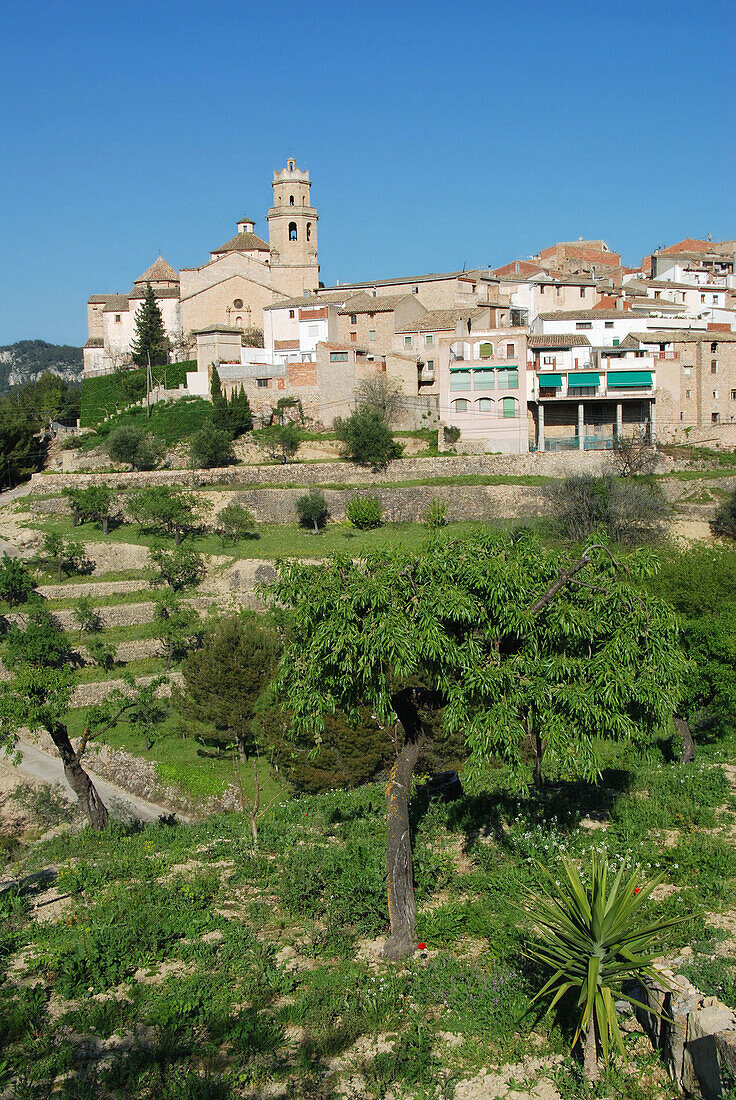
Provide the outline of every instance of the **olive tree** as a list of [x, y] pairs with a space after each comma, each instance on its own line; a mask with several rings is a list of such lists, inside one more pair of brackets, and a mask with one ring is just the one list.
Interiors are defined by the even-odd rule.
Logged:
[[666, 604], [638, 590], [634, 583], [656, 567], [650, 551], [640, 551], [618, 564], [604, 545], [590, 545], [578, 559], [542, 546], [534, 536], [481, 533], [459, 541], [436, 535], [423, 552], [385, 551], [357, 559], [337, 555], [320, 564], [282, 562], [271, 594], [275, 605], [290, 608], [294, 641], [282, 656], [275, 686], [299, 736], [324, 737], [325, 716], [341, 709], [351, 715], [369, 705], [396, 749], [387, 788], [387, 885], [391, 929], [384, 953], [395, 959], [414, 950], [415, 907], [409, 821], [409, 797], [413, 772], [426, 740], [427, 715], [440, 719], [448, 735], [463, 734], [472, 768], [501, 756], [522, 787], [529, 779], [522, 761], [522, 745], [531, 738], [565, 772], [593, 779], [598, 775], [597, 738], [626, 739], [660, 726], [675, 710], [682, 661], [673, 614]]

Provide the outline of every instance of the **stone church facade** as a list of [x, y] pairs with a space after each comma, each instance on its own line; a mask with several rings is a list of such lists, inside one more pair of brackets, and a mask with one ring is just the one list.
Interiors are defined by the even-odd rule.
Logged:
[[319, 266], [317, 244], [318, 211], [311, 204], [311, 183], [308, 171], [297, 168], [295, 161], [289, 158], [284, 169], [273, 173], [273, 205], [267, 213], [268, 243], [255, 233], [255, 222], [245, 216], [238, 221], [236, 235], [211, 252], [209, 261], [199, 267], [175, 271], [161, 256], [136, 280], [130, 294], [94, 294], [88, 301], [88, 339], [84, 349], [84, 375], [106, 374], [130, 362], [130, 348], [135, 335], [135, 316], [148, 283], [152, 286], [177, 359], [188, 358], [198, 330], [218, 324], [241, 330], [263, 329], [263, 309], [282, 298], [300, 297], [319, 288]]

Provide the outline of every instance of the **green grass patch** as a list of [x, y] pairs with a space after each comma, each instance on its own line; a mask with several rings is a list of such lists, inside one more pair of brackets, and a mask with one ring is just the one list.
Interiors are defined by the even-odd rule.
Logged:
[[157, 436], [169, 447], [188, 440], [192, 434], [201, 428], [212, 411], [211, 403], [202, 398], [189, 396], [167, 403], [163, 402], [152, 406], [148, 418], [145, 408], [138, 406], [127, 409], [98, 424], [95, 433], [82, 436], [79, 441], [79, 450], [85, 452], [104, 444], [112, 431], [122, 425], [134, 425], [143, 432], [149, 432]]
[[[81, 427], [95, 426], [105, 417], [114, 413], [117, 407], [121, 408], [145, 396], [146, 388], [146, 367], [127, 371], [83, 379], [81, 399]], [[188, 361], [155, 368], [153, 372], [157, 381], [165, 382], [167, 388], [172, 389], [186, 383], [186, 372], [196, 370], [196, 362]]]

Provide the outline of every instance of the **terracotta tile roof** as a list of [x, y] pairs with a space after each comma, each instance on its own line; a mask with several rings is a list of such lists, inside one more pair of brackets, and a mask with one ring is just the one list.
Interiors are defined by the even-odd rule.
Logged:
[[104, 339], [101, 337], [90, 337], [87, 341], [84, 346], [86, 348], [100, 348], [104, 347]]
[[[153, 287], [155, 297], [158, 299], [177, 299], [181, 296], [179, 287], [165, 288], [161, 288]], [[145, 295], [146, 289], [145, 285], [143, 286], [135, 285], [129, 297], [130, 300], [142, 299]]]
[[322, 342], [318, 342], [317, 347], [322, 347], [331, 351], [347, 351], [356, 350], [356, 344], [340, 344], [320, 341]]
[[412, 296], [407, 294], [372, 296], [360, 294], [346, 300], [343, 306], [338, 312], [342, 315], [387, 312], [393, 312], [399, 304]]
[[128, 298], [126, 295], [108, 294], [96, 294], [89, 297], [88, 302], [90, 304], [105, 304], [114, 299], [122, 297]]
[[300, 345], [298, 338], [297, 340], [278, 340], [274, 341], [274, 349], [279, 350], [290, 350], [299, 349]]
[[578, 346], [590, 346], [590, 341], [583, 333], [570, 333], [568, 334], [551, 334], [531, 335], [528, 339], [528, 346], [533, 349], [536, 348], [550, 348], [557, 347], [562, 348]]
[[736, 248], [736, 242], [732, 241], [717, 242], [705, 240], [686, 238], [678, 243], [659, 250], [659, 255], [666, 255], [687, 253], [716, 254], [731, 255]]
[[[356, 289], [401, 284], [407, 284], [456, 279], [462, 276], [467, 276], [475, 273], [465, 270], [442, 273], [429, 273], [417, 276], [407, 277], [399, 277], [367, 281], [344, 283], [341, 287], [337, 286], [325, 288], [329, 291], [339, 290], [343, 288], [354, 294]], [[484, 273], [479, 273], [479, 277], [483, 277]]]
[[353, 295], [351, 291], [347, 290], [343, 292], [333, 292], [313, 294], [306, 296], [278, 300], [263, 307], [266, 311], [286, 308], [311, 308], [327, 304], [341, 304]]
[[397, 329], [397, 333], [423, 332], [454, 331], [458, 321], [476, 320], [482, 320], [486, 309], [496, 307], [494, 306], [489, 307], [481, 304], [477, 307], [462, 309], [446, 309], [432, 310]]
[[179, 275], [160, 255], [154, 262], [140, 277], [135, 280], [135, 285], [142, 284], [160, 282], [179, 282]]
[[215, 254], [231, 252], [248, 251], [261, 251], [270, 252], [270, 247], [264, 240], [254, 233], [238, 233], [224, 244], [218, 248], [210, 250]]
[[630, 334], [633, 338], [641, 343], [662, 343], [725, 342], [736, 342], [736, 332], [716, 332], [708, 330], [676, 329], [674, 330], [654, 330], [647, 332]]
[[569, 323], [573, 323], [579, 320], [601, 320], [627, 317], [628, 311], [605, 308], [601, 309], [591, 308], [593, 309], [546, 312], [538, 314], [538, 319], [559, 321], [564, 320]]
[[127, 295], [122, 295], [117, 294], [106, 296], [105, 308], [103, 312], [107, 313], [112, 312], [116, 313], [121, 312], [127, 312], [129, 309], [129, 299]]

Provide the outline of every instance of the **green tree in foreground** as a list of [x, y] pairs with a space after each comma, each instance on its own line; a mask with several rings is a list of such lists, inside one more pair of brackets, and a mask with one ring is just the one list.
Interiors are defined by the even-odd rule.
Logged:
[[377, 469], [385, 468], [390, 462], [400, 457], [404, 447], [395, 440], [390, 428], [379, 409], [373, 406], [364, 406], [355, 411], [346, 419], [336, 418], [334, 424], [335, 433], [342, 444], [342, 456], [358, 464]]
[[63, 494], [69, 501], [72, 511], [72, 521], [74, 525], [85, 522], [94, 522], [100, 524], [103, 534], [107, 534], [113, 500], [115, 495], [113, 489], [106, 484], [93, 484], [84, 489], [71, 487], [63, 490]]
[[145, 434], [133, 425], [120, 425], [111, 432], [107, 441], [107, 451], [113, 461], [129, 463], [135, 470], [149, 470], [154, 469], [162, 456], [164, 448], [163, 443], [157, 437]]
[[220, 619], [205, 635], [201, 648], [189, 654], [182, 667], [185, 691], [182, 712], [184, 717], [207, 727], [207, 736], [225, 748], [236, 744], [240, 753], [246, 756], [253, 751], [254, 742], [252, 726], [258, 700], [271, 679], [278, 661], [280, 645], [276, 634], [253, 619], [235, 615]]
[[133, 362], [138, 366], [145, 366], [149, 363], [153, 367], [168, 363], [170, 345], [156, 297], [150, 283], [147, 283], [143, 300], [135, 315], [135, 334], [131, 346]]
[[4, 554], [0, 560], [0, 599], [6, 602], [12, 607], [26, 603], [34, 592], [36, 587], [36, 583], [25, 566], [20, 560]]
[[325, 525], [329, 513], [326, 498], [321, 490], [313, 488], [306, 494], [299, 497], [296, 502], [296, 508], [300, 523], [306, 526], [312, 525], [315, 534]]
[[396, 756], [387, 788], [387, 879], [391, 931], [384, 954], [395, 959], [414, 950], [415, 910], [408, 805], [413, 772], [426, 742], [426, 715], [438, 716], [446, 733], [464, 735], [472, 764], [477, 767], [500, 755], [521, 785], [526, 781], [521, 745], [533, 738], [542, 743], [549, 759], [566, 773], [594, 780], [598, 773], [597, 738], [628, 739], [667, 723], [676, 706], [682, 662], [674, 617], [667, 605], [637, 590], [633, 584], [657, 567], [651, 554], [641, 550], [619, 565], [604, 546], [590, 546], [578, 559], [542, 546], [536, 537], [483, 534], [452, 541], [436, 534], [425, 552], [415, 555], [400, 550], [373, 554], [358, 560], [336, 555], [323, 564], [280, 563], [278, 578], [271, 591], [274, 605], [290, 609], [294, 641], [282, 657], [275, 687], [292, 716], [297, 737], [309, 733], [318, 741], [324, 735], [324, 715], [369, 706], [395, 745]]

